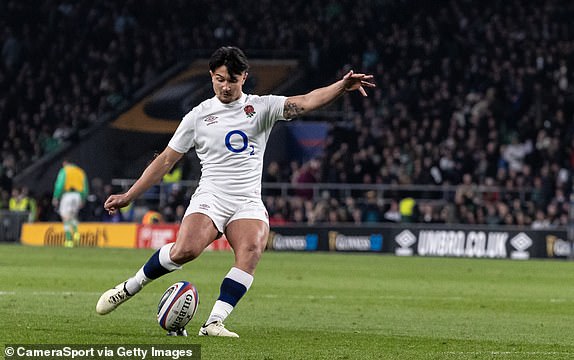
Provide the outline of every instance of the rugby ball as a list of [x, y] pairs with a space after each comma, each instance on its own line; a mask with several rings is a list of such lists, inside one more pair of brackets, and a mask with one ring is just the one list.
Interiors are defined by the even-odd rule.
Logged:
[[157, 319], [160, 326], [167, 331], [176, 331], [185, 327], [194, 316], [197, 310], [199, 303], [199, 299], [197, 290], [194, 285], [186, 281], [179, 281], [168, 288], [162, 296], [158, 306]]

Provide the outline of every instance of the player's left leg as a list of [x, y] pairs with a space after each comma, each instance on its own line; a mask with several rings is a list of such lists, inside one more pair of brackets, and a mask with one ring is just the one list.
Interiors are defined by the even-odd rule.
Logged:
[[222, 282], [220, 289], [220, 294], [210, 314], [208, 319], [199, 331], [199, 336], [219, 336], [238, 337], [237, 334], [226, 329], [223, 325], [223, 323], [242, 297], [243, 297], [250, 287], [253, 281], [253, 276], [256, 267], [265, 248], [269, 232], [269, 228], [266, 222], [256, 219], [239, 219], [229, 223], [226, 229], [226, 235], [229, 242], [235, 253], [235, 263]]

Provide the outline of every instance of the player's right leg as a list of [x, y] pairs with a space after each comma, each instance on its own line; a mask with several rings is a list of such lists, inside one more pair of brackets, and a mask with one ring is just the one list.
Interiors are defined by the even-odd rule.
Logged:
[[211, 219], [206, 215], [198, 213], [192, 213], [184, 218], [180, 226], [180, 229], [175, 243], [166, 244], [152, 255], [149, 259], [138, 271], [134, 276], [103, 293], [97, 303], [96, 308], [97, 313], [103, 315], [112, 311], [129, 299], [142, 289], [148, 283], [170, 272], [181, 268], [181, 265], [194, 259], [199, 256], [208, 245], [218, 236], [218, 232]]

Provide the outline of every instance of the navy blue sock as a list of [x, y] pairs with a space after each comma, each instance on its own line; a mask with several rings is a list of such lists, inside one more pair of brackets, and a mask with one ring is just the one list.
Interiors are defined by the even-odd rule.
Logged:
[[145, 276], [150, 279], [156, 279], [170, 272], [171, 271], [162, 266], [159, 259], [160, 249], [151, 256], [144, 266], [143, 269]]
[[237, 268], [233, 267], [226, 276], [222, 282], [220, 289], [220, 293], [219, 297], [215, 303], [206, 324], [209, 324], [216, 321], [224, 321], [247, 291], [250, 287], [253, 281], [253, 276], [250, 274]]
[[220, 294], [217, 300], [223, 301], [235, 307], [237, 303], [243, 296], [247, 291], [246, 286], [236, 281], [226, 277], [223, 281], [220, 287]]
[[170, 251], [174, 243], [170, 243], [165, 245], [153, 254], [144, 265], [138, 271], [134, 276], [128, 279], [125, 285], [125, 288], [128, 293], [132, 295], [140, 291], [143, 287], [145, 285], [151, 281], [160, 277], [170, 272], [181, 268], [181, 266], [171, 261], [170, 255]]

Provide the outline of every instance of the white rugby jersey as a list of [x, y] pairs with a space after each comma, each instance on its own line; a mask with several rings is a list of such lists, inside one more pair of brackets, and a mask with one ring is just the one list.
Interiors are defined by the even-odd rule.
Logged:
[[285, 120], [283, 114], [286, 97], [270, 95], [262, 96], [243, 94], [238, 100], [228, 104], [224, 104], [215, 97], [205, 100], [185, 115], [167, 146], [180, 153], [186, 153], [191, 147], [195, 147], [202, 169], [202, 173], [199, 184], [199, 188], [219, 193], [252, 197], [260, 197], [263, 160], [266, 144], [273, 126], [277, 120]]

